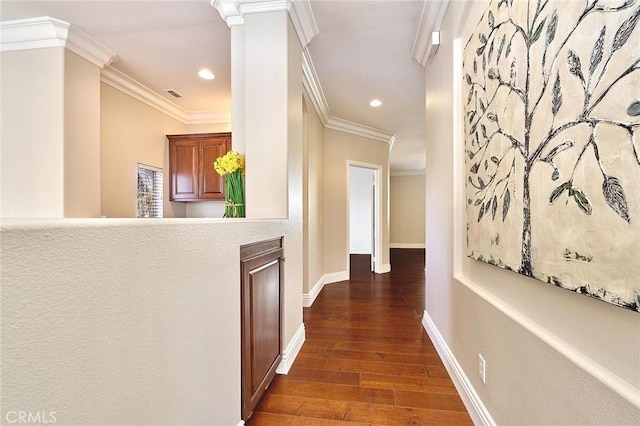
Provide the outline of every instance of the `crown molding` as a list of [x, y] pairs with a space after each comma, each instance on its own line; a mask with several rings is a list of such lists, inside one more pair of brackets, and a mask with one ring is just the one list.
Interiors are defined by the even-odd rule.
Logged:
[[332, 116], [321, 85], [311, 58], [309, 50], [305, 47], [303, 50], [302, 67], [303, 75], [303, 86], [309, 96], [314, 107], [324, 127], [357, 135], [383, 142], [388, 143], [390, 151], [396, 140], [396, 135], [384, 131]]
[[395, 141], [396, 135], [384, 131], [346, 120], [334, 117], [330, 117], [325, 126], [327, 128], [340, 131], [384, 142], [390, 145]]
[[187, 111], [186, 116], [184, 123], [188, 125], [197, 124], [225, 123], [231, 123], [231, 117], [230, 113], [217, 113], [209, 111]]
[[107, 68], [101, 71], [101, 81], [106, 84], [163, 113], [185, 124], [187, 117], [187, 111], [171, 102], [149, 88], [123, 73], [113, 68]]
[[113, 68], [107, 68], [102, 70], [101, 77], [102, 82], [131, 97], [186, 125], [197, 124], [226, 123], [231, 122], [230, 113], [216, 113], [209, 111], [188, 111], [134, 79], [119, 71]]
[[390, 175], [391, 177], [400, 176], [425, 176], [425, 171], [424, 169], [422, 170], [390, 170]]
[[244, 25], [244, 15], [285, 11], [287, 11], [295, 30], [297, 37], [305, 48], [318, 33], [317, 25], [310, 4], [308, 0], [211, 0], [210, 3], [219, 13], [222, 18], [230, 28], [235, 25]]
[[433, 36], [433, 32], [438, 32], [443, 21], [450, 2], [450, 0], [425, 0], [418, 29], [414, 42], [412, 50], [412, 57], [425, 68], [430, 59], [436, 52], [439, 44], [439, 39], [436, 41]]
[[308, 49], [304, 47], [303, 52], [302, 64], [303, 78], [303, 85], [308, 94], [319, 117], [323, 125], [326, 126], [331, 116], [330, 111], [311, 58]]
[[0, 51], [4, 52], [56, 47], [64, 47], [102, 69], [117, 60], [117, 55], [88, 35], [72, 26], [68, 23], [57, 19], [46, 16], [42, 17], [0, 22]]
[[289, 15], [297, 35], [302, 45], [303, 49], [307, 47], [313, 38], [319, 34], [318, 28], [315, 19], [309, 0], [298, 0], [291, 2], [292, 6], [289, 10]]

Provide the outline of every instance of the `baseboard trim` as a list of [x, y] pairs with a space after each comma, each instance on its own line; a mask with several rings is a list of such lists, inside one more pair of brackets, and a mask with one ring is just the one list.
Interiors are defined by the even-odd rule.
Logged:
[[424, 249], [425, 247], [425, 243], [390, 243], [390, 248], [398, 248], [417, 249]]
[[286, 375], [290, 369], [302, 346], [305, 340], [305, 327], [303, 322], [300, 326], [294, 336], [288, 344], [282, 355], [282, 359], [279, 365], [276, 370], [276, 374], [282, 374]]
[[495, 426], [495, 422], [475, 391], [471, 383], [444, 339], [426, 311], [424, 311], [422, 323], [427, 333], [431, 339], [447, 370], [475, 425]]
[[312, 288], [309, 293], [303, 293], [303, 307], [311, 307], [315, 300], [322, 290], [326, 284], [329, 284], [337, 282], [346, 281], [350, 279], [349, 273], [344, 271], [326, 274], [321, 277]]
[[318, 295], [319, 295], [325, 284], [325, 276], [323, 275], [316, 283], [313, 287], [308, 294], [303, 294], [303, 307], [311, 307]]
[[389, 264], [381, 264], [376, 272], [376, 273], [380, 274], [387, 273], [391, 272], [391, 265]]
[[344, 281], [348, 281], [350, 278], [349, 272], [347, 271], [341, 271], [339, 272], [329, 273], [324, 275], [324, 284], [328, 284], [338, 282]]

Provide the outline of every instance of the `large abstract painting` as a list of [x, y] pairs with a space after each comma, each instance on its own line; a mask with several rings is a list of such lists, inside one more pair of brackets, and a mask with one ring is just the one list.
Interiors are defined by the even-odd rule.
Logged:
[[640, 312], [640, 24], [640, 0], [492, 0], [464, 50], [465, 147], [468, 256], [573, 291]]

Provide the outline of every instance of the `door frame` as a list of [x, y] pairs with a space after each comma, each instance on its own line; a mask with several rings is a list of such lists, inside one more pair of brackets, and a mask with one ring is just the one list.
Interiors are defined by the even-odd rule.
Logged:
[[382, 231], [381, 227], [382, 197], [382, 166], [374, 164], [351, 160], [347, 160], [346, 164], [347, 188], [346, 193], [347, 197], [346, 204], [346, 223], [347, 227], [346, 234], [346, 271], [350, 279], [350, 192], [350, 168], [353, 166], [372, 170], [374, 178], [374, 189], [375, 197], [373, 209], [374, 220], [373, 221], [374, 230], [373, 234], [372, 259], [375, 253], [374, 273], [378, 274], [383, 273], [382, 262]]

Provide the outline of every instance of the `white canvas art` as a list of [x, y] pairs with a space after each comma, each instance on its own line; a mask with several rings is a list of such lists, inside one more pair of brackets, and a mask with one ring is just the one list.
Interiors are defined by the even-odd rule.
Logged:
[[635, 311], [640, 311], [640, 26], [640, 0], [492, 0], [464, 50], [465, 137], [467, 244], [470, 257]]

